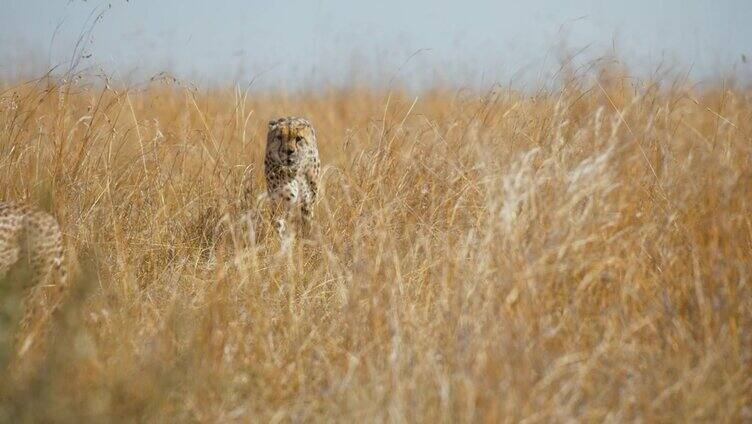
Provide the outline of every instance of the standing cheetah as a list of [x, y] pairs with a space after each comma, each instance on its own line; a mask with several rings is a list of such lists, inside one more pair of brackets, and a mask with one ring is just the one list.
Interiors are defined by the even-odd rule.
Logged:
[[293, 212], [300, 206], [304, 232], [309, 231], [313, 212], [313, 205], [317, 195], [320, 164], [314, 129], [309, 121], [303, 118], [295, 117], [287, 117], [269, 121], [268, 130], [265, 161], [265, 174], [268, 192], [273, 204], [273, 218], [274, 226], [281, 237], [287, 233], [287, 222]]
[[65, 282], [64, 256], [61, 231], [56, 219], [49, 214], [25, 204], [13, 202], [0, 202], [0, 277], [1, 279], [14, 264], [20, 264], [19, 260], [27, 261], [32, 274], [33, 283], [40, 283], [48, 277], [56, 277], [60, 280], [54, 281], [62, 286]]

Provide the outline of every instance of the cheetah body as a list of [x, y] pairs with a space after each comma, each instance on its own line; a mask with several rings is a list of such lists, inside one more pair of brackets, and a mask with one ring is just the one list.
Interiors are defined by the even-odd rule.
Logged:
[[59, 284], [65, 284], [65, 271], [63, 266], [64, 258], [62, 233], [56, 219], [49, 214], [26, 204], [14, 202], [0, 202], [0, 279], [15, 265], [23, 260], [28, 261], [29, 269], [33, 272], [32, 277], [37, 283], [55, 273], [60, 277]]

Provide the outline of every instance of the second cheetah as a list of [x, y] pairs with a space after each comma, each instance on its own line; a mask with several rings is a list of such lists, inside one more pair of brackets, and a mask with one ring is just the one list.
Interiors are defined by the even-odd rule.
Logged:
[[26, 261], [32, 273], [31, 276], [34, 283], [40, 283], [49, 277], [58, 279], [55, 283], [65, 286], [66, 272], [64, 266], [64, 256], [61, 230], [56, 219], [49, 214], [26, 204], [14, 202], [0, 202], [0, 279], [15, 265], [23, 265], [22, 261]]
[[293, 212], [300, 208], [304, 232], [309, 232], [313, 213], [313, 205], [317, 197], [320, 162], [314, 129], [307, 119], [296, 117], [286, 117], [269, 121], [265, 161], [265, 174], [268, 192], [273, 204], [273, 223], [280, 236], [287, 234], [287, 222]]

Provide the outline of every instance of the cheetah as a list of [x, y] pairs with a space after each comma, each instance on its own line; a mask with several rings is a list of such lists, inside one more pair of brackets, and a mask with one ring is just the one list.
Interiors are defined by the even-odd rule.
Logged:
[[32, 272], [31, 279], [34, 283], [41, 283], [49, 277], [58, 278], [59, 286], [64, 286], [66, 282], [66, 272], [64, 268], [64, 257], [62, 237], [62, 232], [56, 219], [48, 213], [23, 203], [13, 202], [0, 202], [0, 279], [16, 264], [21, 264], [20, 260], [28, 261], [29, 268]]
[[304, 233], [309, 233], [313, 215], [313, 205], [317, 197], [320, 163], [314, 128], [307, 119], [298, 117], [285, 117], [269, 121], [265, 160], [265, 174], [268, 194], [272, 202], [273, 223], [281, 238], [288, 234], [287, 222], [293, 213], [300, 209]]

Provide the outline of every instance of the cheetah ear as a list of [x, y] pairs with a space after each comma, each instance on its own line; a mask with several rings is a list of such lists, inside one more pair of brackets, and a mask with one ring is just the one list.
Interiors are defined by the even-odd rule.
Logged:
[[270, 120], [268, 123], [268, 127], [271, 129], [275, 127], [277, 124], [277, 120]]

